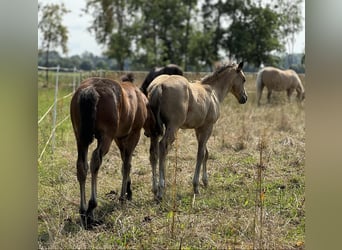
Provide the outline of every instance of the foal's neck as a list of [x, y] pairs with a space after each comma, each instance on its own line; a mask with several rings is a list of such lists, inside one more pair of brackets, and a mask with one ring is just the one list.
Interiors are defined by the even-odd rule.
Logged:
[[204, 83], [210, 85], [218, 99], [220, 103], [222, 102], [228, 93], [231, 85], [229, 81], [229, 83], [226, 82], [230, 80], [221, 79], [219, 80], [213, 81], [209, 83]]

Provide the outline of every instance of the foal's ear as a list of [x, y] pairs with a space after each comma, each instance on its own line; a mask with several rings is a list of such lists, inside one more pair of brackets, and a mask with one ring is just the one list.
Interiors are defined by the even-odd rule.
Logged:
[[237, 70], [238, 72], [242, 70], [244, 62], [243, 61], [239, 63]]

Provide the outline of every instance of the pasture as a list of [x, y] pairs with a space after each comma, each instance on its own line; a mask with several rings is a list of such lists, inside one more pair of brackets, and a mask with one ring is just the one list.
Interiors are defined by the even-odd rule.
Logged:
[[[248, 100], [246, 104], [240, 105], [232, 94], [228, 94], [221, 106], [221, 115], [208, 142], [209, 158], [207, 163], [209, 183], [207, 188], [200, 187], [200, 194], [194, 197], [192, 182], [196, 161], [197, 143], [194, 130], [180, 130], [167, 158], [166, 173], [166, 192], [163, 200], [159, 205], [153, 200], [151, 167], [149, 161], [149, 140], [143, 134], [133, 156], [131, 173], [133, 200], [121, 205], [119, 199], [121, 184], [121, 160], [119, 151], [114, 143], [103, 161], [98, 178], [98, 205], [94, 216], [104, 222], [92, 230], [81, 230], [79, 214], [79, 187], [76, 175], [76, 144], [69, 117], [56, 130], [56, 141], [54, 154], [49, 144], [38, 163], [38, 244], [40, 249], [197, 249], [296, 249], [305, 247], [305, 116], [304, 105], [297, 104], [293, 95], [291, 104], [287, 102], [286, 92], [273, 93], [271, 104], [266, 103], [266, 93], [262, 96], [260, 108], [256, 105], [255, 74], [246, 73], [247, 79], [246, 85]], [[41, 88], [38, 82], [38, 121], [53, 102], [54, 88]], [[51, 132], [51, 113], [38, 125], [38, 154], [42, 152]], [[70, 96], [59, 101], [57, 108], [58, 115], [57, 124], [69, 115]], [[63, 97], [73, 91], [68, 77], [61, 77], [59, 97]], [[184, 73], [189, 80], [202, 78], [204, 74]], [[136, 84], [141, 83], [147, 72], [136, 75]], [[86, 189], [88, 200], [90, 192], [90, 174], [88, 173]], [[118, 80], [121, 74], [114, 73], [105, 75]], [[90, 153], [96, 147], [94, 142], [90, 148]], [[305, 78], [300, 76], [305, 87]], [[54, 79], [52, 73], [49, 79]]]

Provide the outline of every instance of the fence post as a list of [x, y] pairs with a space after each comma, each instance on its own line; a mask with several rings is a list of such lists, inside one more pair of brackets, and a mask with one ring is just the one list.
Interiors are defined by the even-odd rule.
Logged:
[[75, 92], [76, 82], [76, 78], [75, 80], [76, 76], [76, 67], [74, 67], [73, 72], [73, 93]]
[[53, 121], [53, 125], [52, 129], [53, 133], [52, 138], [52, 151], [54, 154], [55, 140], [55, 129], [57, 114], [57, 105], [58, 89], [58, 82], [59, 68], [60, 68], [58, 64], [56, 71], [56, 78], [55, 93], [54, 104]]

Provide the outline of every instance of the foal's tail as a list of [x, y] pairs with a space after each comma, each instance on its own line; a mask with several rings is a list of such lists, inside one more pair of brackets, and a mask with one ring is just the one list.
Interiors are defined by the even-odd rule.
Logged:
[[155, 119], [155, 135], [159, 136], [163, 135], [164, 131], [163, 126], [163, 122], [161, 118], [160, 109], [161, 103], [162, 87], [160, 86], [156, 86], [150, 93], [149, 99], [149, 103], [150, 107]]
[[93, 141], [94, 137], [95, 122], [96, 114], [96, 108], [99, 98], [99, 96], [95, 89], [91, 86], [90, 86], [82, 90], [81, 91], [79, 97], [79, 106], [81, 122], [80, 127], [80, 138], [81, 142], [89, 145]]

